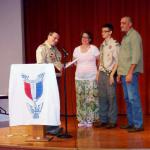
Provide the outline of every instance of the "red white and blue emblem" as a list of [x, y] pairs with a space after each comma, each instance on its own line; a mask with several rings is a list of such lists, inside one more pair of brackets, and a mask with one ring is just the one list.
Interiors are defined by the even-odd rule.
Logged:
[[29, 80], [29, 76], [28, 76], [24, 74], [22, 74], [22, 77], [24, 81], [24, 89], [26, 96], [30, 99], [27, 99], [31, 102], [29, 103], [27, 103], [27, 107], [29, 111], [33, 114], [33, 117], [34, 119], [39, 118], [39, 115], [42, 110], [43, 104], [43, 102], [40, 103], [40, 97], [42, 96], [43, 92], [43, 82], [44, 74], [46, 73], [42, 73], [36, 76], [38, 77], [34, 80]]

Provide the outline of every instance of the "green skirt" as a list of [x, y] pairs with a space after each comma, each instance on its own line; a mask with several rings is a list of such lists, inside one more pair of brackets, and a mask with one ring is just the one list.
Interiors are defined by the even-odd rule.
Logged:
[[98, 105], [98, 89], [96, 81], [82, 80], [76, 80], [75, 82], [76, 88], [76, 92], [77, 108], [77, 118], [79, 122], [92, 122], [98, 119], [99, 118], [98, 113], [99, 108]]

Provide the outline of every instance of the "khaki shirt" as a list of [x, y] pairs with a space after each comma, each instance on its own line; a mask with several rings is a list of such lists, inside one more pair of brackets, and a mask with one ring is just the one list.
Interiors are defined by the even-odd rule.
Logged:
[[136, 64], [136, 68], [135, 68], [134, 72], [138, 72], [142, 73], [143, 71], [143, 53], [142, 42], [141, 37], [137, 31], [132, 28], [128, 31], [128, 32], [123, 38], [121, 43], [121, 47], [119, 53], [118, 65], [118, 69], [117, 71], [119, 75], [127, 75], [128, 72], [130, 68], [131, 64]]
[[118, 64], [118, 55], [120, 46], [118, 42], [112, 38], [111, 38], [107, 41], [103, 40], [105, 41], [101, 44], [100, 49], [100, 63], [99, 70], [105, 72], [111, 72], [115, 64]]
[[[49, 63], [53, 63], [55, 67], [59, 70], [63, 69], [62, 68], [61, 59], [62, 58], [61, 54], [58, 49], [54, 46], [49, 45], [47, 42], [45, 42], [39, 46], [36, 51], [36, 60], [38, 64]], [[55, 56], [56, 57], [52, 59], [51, 56], [51, 54], [54, 54]]]

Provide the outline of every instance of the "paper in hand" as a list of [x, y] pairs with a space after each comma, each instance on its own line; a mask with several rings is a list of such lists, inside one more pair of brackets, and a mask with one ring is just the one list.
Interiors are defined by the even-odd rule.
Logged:
[[71, 65], [78, 61], [79, 58], [74, 59], [72, 62], [68, 62], [65, 67], [66, 68], [70, 67]]

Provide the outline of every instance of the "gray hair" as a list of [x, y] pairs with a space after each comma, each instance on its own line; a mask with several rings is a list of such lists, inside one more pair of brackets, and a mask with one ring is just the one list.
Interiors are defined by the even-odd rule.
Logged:
[[133, 23], [133, 19], [131, 17], [127, 16], [126, 16], [122, 18], [126, 18], [132, 25]]

